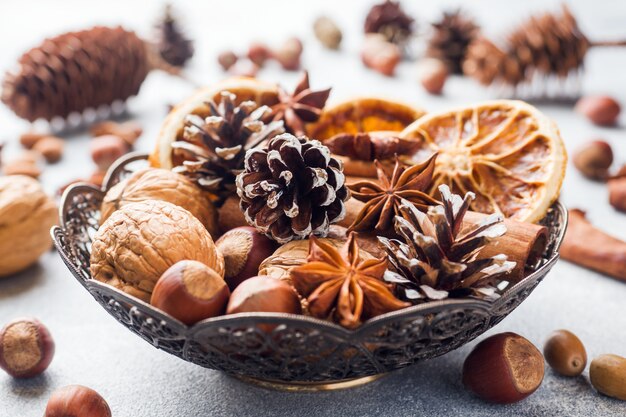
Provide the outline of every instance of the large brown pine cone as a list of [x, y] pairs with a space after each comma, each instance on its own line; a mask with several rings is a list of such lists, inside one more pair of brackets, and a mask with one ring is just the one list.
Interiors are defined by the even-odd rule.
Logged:
[[283, 134], [273, 138], [264, 149], [252, 149], [246, 154], [245, 169], [237, 178], [237, 191], [241, 199], [240, 206], [248, 223], [282, 244], [294, 239], [304, 239], [311, 235], [326, 236], [331, 224], [342, 220], [345, 215], [344, 203], [349, 197], [341, 162], [332, 156], [328, 148], [316, 140], [309, 140], [305, 137], [296, 137], [290, 134]]
[[88, 30], [67, 33], [45, 40], [41, 45], [26, 52], [18, 61], [19, 66], [15, 72], [8, 72], [5, 76], [2, 87], [2, 101], [20, 117], [32, 121], [42, 118], [48, 120], [58, 116], [64, 118], [73, 112], [81, 112], [89, 108], [96, 108], [102, 105], [109, 105], [115, 101], [123, 101], [137, 94], [142, 83], [150, 70], [148, 55], [145, 43], [133, 32], [127, 31], [120, 27], [95, 27]]

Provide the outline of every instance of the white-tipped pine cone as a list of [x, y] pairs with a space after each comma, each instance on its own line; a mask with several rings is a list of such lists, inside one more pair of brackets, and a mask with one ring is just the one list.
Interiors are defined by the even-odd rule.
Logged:
[[248, 223], [282, 244], [294, 239], [304, 239], [311, 235], [326, 236], [331, 225], [343, 219], [345, 215], [345, 202], [349, 197], [341, 162], [332, 156], [328, 148], [318, 141], [286, 134], [272, 138], [264, 148], [249, 150], [246, 155], [244, 171], [236, 177], [237, 191], [241, 199], [240, 206]]

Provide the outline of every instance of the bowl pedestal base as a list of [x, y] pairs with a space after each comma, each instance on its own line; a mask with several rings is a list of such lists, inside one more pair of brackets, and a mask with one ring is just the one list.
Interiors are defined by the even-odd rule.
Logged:
[[230, 375], [244, 382], [264, 388], [282, 391], [297, 392], [329, 391], [352, 388], [361, 386], [377, 380], [382, 377], [388, 375], [388, 373], [384, 373], [358, 378], [332, 382], [286, 382], [269, 380], [265, 380], [239, 375]]

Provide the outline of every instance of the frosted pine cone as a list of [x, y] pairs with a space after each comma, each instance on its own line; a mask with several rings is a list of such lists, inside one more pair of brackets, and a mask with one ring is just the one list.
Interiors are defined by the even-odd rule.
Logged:
[[241, 199], [240, 205], [248, 223], [282, 244], [294, 239], [304, 239], [310, 235], [327, 236], [330, 225], [343, 219], [345, 215], [344, 203], [349, 197], [341, 162], [332, 156], [329, 149], [316, 140], [309, 140], [305, 137], [296, 137], [290, 134], [282, 134], [271, 139], [265, 148], [249, 150], [246, 155], [244, 172], [237, 176], [237, 192]]

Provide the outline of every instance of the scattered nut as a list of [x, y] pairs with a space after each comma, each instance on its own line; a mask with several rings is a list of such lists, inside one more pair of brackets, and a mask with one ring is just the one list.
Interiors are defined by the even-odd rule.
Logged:
[[202, 223], [212, 236], [217, 236], [219, 228], [216, 209], [206, 193], [186, 177], [182, 175], [169, 170], [153, 168], [146, 168], [136, 172], [110, 189], [104, 197], [101, 208], [101, 222], [106, 221], [113, 212], [130, 203], [140, 202], [148, 200], [159, 200], [166, 201], [186, 209]]
[[50, 397], [46, 407], [44, 417], [112, 417], [111, 411], [106, 401], [94, 390], [84, 386], [78, 385], [69, 385], [56, 390]]
[[613, 179], [608, 182], [609, 194], [609, 201], [612, 206], [617, 210], [624, 212], [626, 212], [626, 177], [619, 178]]
[[216, 247], [224, 256], [225, 268], [224, 278], [232, 291], [243, 281], [253, 276], [257, 276], [259, 271], [259, 265], [274, 252], [277, 246], [275, 242], [252, 227], [247, 226], [245, 227], [239, 227], [228, 231], [217, 240]]
[[126, 141], [118, 136], [112, 135], [102, 135], [94, 138], [91, 142], [91, 155], [93, 160], [101, 171], [106, 171], [116, 160], [129, 151], [129, 147]]
[[298, 70], [301, 64], [300, 60], [303, 50], [302, 42], [297, 38], [293, 37], [286, 40], [284, 44], [273, 53], [274, 58], [279, 62], [283, 69], [291, 71]]
[[188, 211], [168, 202], [156, 200], [128, 204], [113, 213], [99, 228], [94, 236], [90, 261], [90, 269], [93, 279], [106, 283], [148, 303], [155, 284], [164, 272], [175, 263], [182, 260], [196, 260], [210, 267], [223, 276], [224, 270], [224, 258], [217, 250], [210, 235], [201, 222]]
[[35, 319], [19, 319], [11, 322], [4, 327], [0, 332], [0, 367], [10, 375], [16, 378], [28, 378], [36, 376], [44, 372], [50, 364], [53, 358], [55, 350], [55, 344], [48, 330], [42, 323]]
[[31, 131], [32, 132], [27, 132], [21, 135], [20, 138], [20, 142], [23, 147], [27, 149], [32, 149], [35, 144], [41, 139], [49, 135], [46, 134], [33, 132]]
[[123, 123], [119, 123], [112, 121], [104, 121], [95, 124], [91, 127], [90, 131], [93, 136], [96, 137], [108, 135], [112, 135], [117, 136], [124, 140], [130, 148], [134, 145], [143, 132], [142, 128], [136, 121], [128, 121]]
[[622, 400], [626, 400], [626, 358], [611, 354], [604, 354], [592, 360], [589, 372], [590, 379], [592, 384], [597, 391], [605, 395]]
[[228, 73], [233, 76], [248, 77], [254, 78], [258, 74], [259, 66], [249, 60], [240, 60], [228, 70]]
[[40, 256], [51, 248], [52, 244], [49, 232], [51, 227], [57, 223], [58, 213], [54, 200], [46, 195], [41, 185], [35, 180], [27, 176], [16, 175], [0, 177], [0, 277], [12, 275], [25, 269], [35, 263]]
[[435, 95], [439, 95], [442, 91], [448, 76], [448, 69], [445, 63], [437, 59], [426, 59], [419, 63], [420, 81], [424, 89], [430, 94]]
[[621, 109], [619, 103], [611, 97], [607, 96], [586, 96], [588, 97], [583, 97], [576, 102], [575, 110], [579, 113], [587, 117], [593, 124], [606, 126], [615, 125], [619, 116]]
[[596, 140], [588, 143], [576, 151], [573, 157], [573, 162], [576, 168], [586, 177], [593, 180], [605, 180], [608, 175], [609, 169], [613, 162], [613, 154], [611, 146], [607, 142], [600, 140]]
[[486, 401], [505, 404], [517, 402], [529, 396], [540, 386], [544, 375], [544, 358], [537, 348], [525, 338], [514, 333], [508, 332], [492, 336], [479, 343], [466, 358], [463, 368], [463, 382], [467, 389]]
[[2, 164], [3, 172], [6, 176], [21, 175], [30, 177], [34, 179], [38, 179], [42, 172], [40, 168], [34, 163], [22, 160], [13, 160]]
[[227, 308], [227, 314], [232, 314], [244, 312], [276, 312], [297, 314], [301, 314], [301, 305], [298, 297], [293, 287], [286, 282], [281, 280], [263, 276], [256, 276], [248, 279], [242, 282], [232, 293]]
[[361, 58], [364, 65], [386, 76], [393, 76], [396, 66], [401, 61], [402, 54], [398, 46], [385, 40], [384, 36], [377, 34], [369, 34], [366, 35], [361, 54]]
[[154, 287], [150, 302], [154, 306], [171, 315], [186, 324], [190, 325], [207, 318], [217, 316], [224, 313], [230, 294], [228, 287], [222, 276], [209, 267], [199, 262], [186, 260], [178, 262], [165, 271]]
[[550, 337], [544, 346], [544, 356], [548, 364], [558, 373], [565, 376], [578, 376], [584, 371], [587, 361], [586, 351], [583, 344], [577, 336], [571, 332], [566, 330], [556, 330]]
[[63, 154], [64, 146], [64, 141], [57, 137], [51, 136], [47, 136], [40, 139], [32, 148], [35, 151], [41, 154], [45, 159], [49, 163], [53, 163], [58, 162], [61, 158]]
[[261, 68], [265, 63], [272, 55], [271, 51], [265, 44], [254, 42], [250, 44], [247, 54], [248, 59], [255, 64]]
[[234, 52], [230, 51], [224, 51], [218, 55], [218, 62], [224, 71], [228, 71], [238, 60], [238, 57]]
[[333, 20], [326, 16], [321, 16], [316, 19], [313, 27], [316, 38], [328, 49], [338, 49], [342, 40], [342, 32]]

